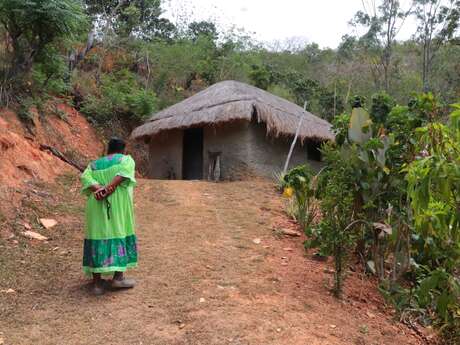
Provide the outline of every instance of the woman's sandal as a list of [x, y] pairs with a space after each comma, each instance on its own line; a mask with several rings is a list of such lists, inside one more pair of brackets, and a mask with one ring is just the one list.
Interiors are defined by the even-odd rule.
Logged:
[[95, 296], [100, 296], [104, 294], [105, 294], [105, 290], [103, 286], [98, 286], [100, 285], [93, 284], [92, 288], [91, 289], [91, 293]]
[[111, 288], [114, 289], [126, 289], [133, 288], [135, 285], [135, 281], [136, 280], [132, 279], [125, 278], [121, 280], [113, 279], [111, 282]]

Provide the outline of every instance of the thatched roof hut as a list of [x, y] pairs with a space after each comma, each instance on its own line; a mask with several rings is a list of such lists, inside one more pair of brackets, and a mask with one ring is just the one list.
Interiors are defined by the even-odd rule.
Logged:
[[164, 131], [175, 129], [184, 129], [209, 125], [216, 125], [239, 120], [251, 121], [254, 115], [259, 123], [265, 123], [268, 132], [276, 137], [284, 135], [289, 136], [295, 135], [300, 117], [304, 116], [299, 134], [301, 140], [310, 139], [321, 141], [334, 139], [329, 123], [304, 110], [297, 105], [286, 100], [250, 85], [235, 81], [224, 81], [216, 84], [179, 103], [153, 115], [147, 122], [133, 131], [132, 138], [137, 139], [145, 137], [153, 137]]
[[309, 164], [314, 168], [319, 166], [320, 156], [319, 146], [322, 142], [334, 139], [330, 124], [288, 101], [252, 86], [237, 81], [225, 81], [216, 84], [179, 103], [168, 108], [154, 115], [144, 124], [133, 131], [132, 139], [145, 139], [149, 144], [149, 176], [153, 178], [184, 179], [223, 178], [227, 179], [242, 178], [248, 174], [272, 176], [283, 168], [287, 155], [301, 118], [302, 122], [299, 134], [300, 139], [295, 147], [291, 160], [291, 167], [300, 164]]

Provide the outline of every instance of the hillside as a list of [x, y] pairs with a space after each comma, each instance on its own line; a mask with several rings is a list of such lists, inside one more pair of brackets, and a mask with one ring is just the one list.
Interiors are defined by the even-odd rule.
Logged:
[[10, 222], [17, 216], [23, 202], [33, 190], [39, 191], [40, 187], [31, 187], [37, 184], [53, 184], [58, 176], [69, 174], [74, 175], [78, 172], [76, 168], [66, 163], [44, 148], [45, 146], [54, 148], [79, 166], [84, 167], [92, 159], [100, 155], [103, 151], [103, 145], [96, 132], [82, 115], [68, 105], [58, 103], [57, 107], [60, 116], [49, 112], [39, 115], [36, 109], [30, 109], [30, 117], [26, 123], [20, 121], [16, 113], [6, 109], [0, 110], [0, 201], [0, 221], [7, 223], [2, 228], [1, 236], [5, 238], [11, 234], [5, 229], [10, 229], [14, 225]]

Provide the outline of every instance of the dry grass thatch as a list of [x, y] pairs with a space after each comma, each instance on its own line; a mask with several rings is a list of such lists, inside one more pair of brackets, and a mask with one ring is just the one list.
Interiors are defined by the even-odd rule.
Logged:
[[133, 131], [132, 138], [137, 139], [151, 136], [155, 136], [164, 131], [175, 129], [182, 129], [207, 125], [215, 125], [238, 120], [251, 121], [254, 117], [257, 121], [265, 123], [270, 134], [276, 136], [284, 135], [291, 136], [295, 135], [300, 117], [304, 116], [299, 135], [301, 139], [324, 140], [335, 140], [329, 123], [304, 110], [295, 104], [258, 88], [236, 81], [224, 81], [216, 84], [179, 103], [172, 106], [154, 115], [144, 124]]

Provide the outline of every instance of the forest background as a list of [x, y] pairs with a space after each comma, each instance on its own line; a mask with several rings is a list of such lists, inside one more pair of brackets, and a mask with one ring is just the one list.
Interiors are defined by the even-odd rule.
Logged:
[[[318, 44], [292, 39], [273, 45], [257, 41], [242, 29], [219, 29], [219, 23], [208, 21], [192, 22], [193, 14], [184, 8], [174, 23], [164, 17], [161, 0], [116, 0], [112, 1], [88, 0], [38, 1], [2, 0], [0, 4], [0, 33], [1, 37], [0, 74], [0, 104], [21, 108], [20, 115], [27, 121], [30, 106], [44, 107], [52, 97], [64, 97], [96, 124], [107, 125], [116, 120], [128, 121], [133, 127], [153, 113], [177, 102], [218, 81], [232, 79], [250, 83], [303, 106], [306, 102], [308, 110], [330, 121], [348, 107], [353, 96], [358, 95], [370, 101], [374, 97], [391, 97], [397, 103], [406, 104], [417, 93], [430, 90], [446, 105], [453, 102], [460, 95], [460, 41], [458, 35], [459, 1], [416, 0], [407, 8], [403, 8], [399, 1], [363, 1], [363, 9], [350, 19], [350, 33], [344, 32], [342, 40], [337, 48], [320, 48]], [[417, 29], [410, 40], [398, 42], [397, 37], [409, 17], [416, 21]]]

